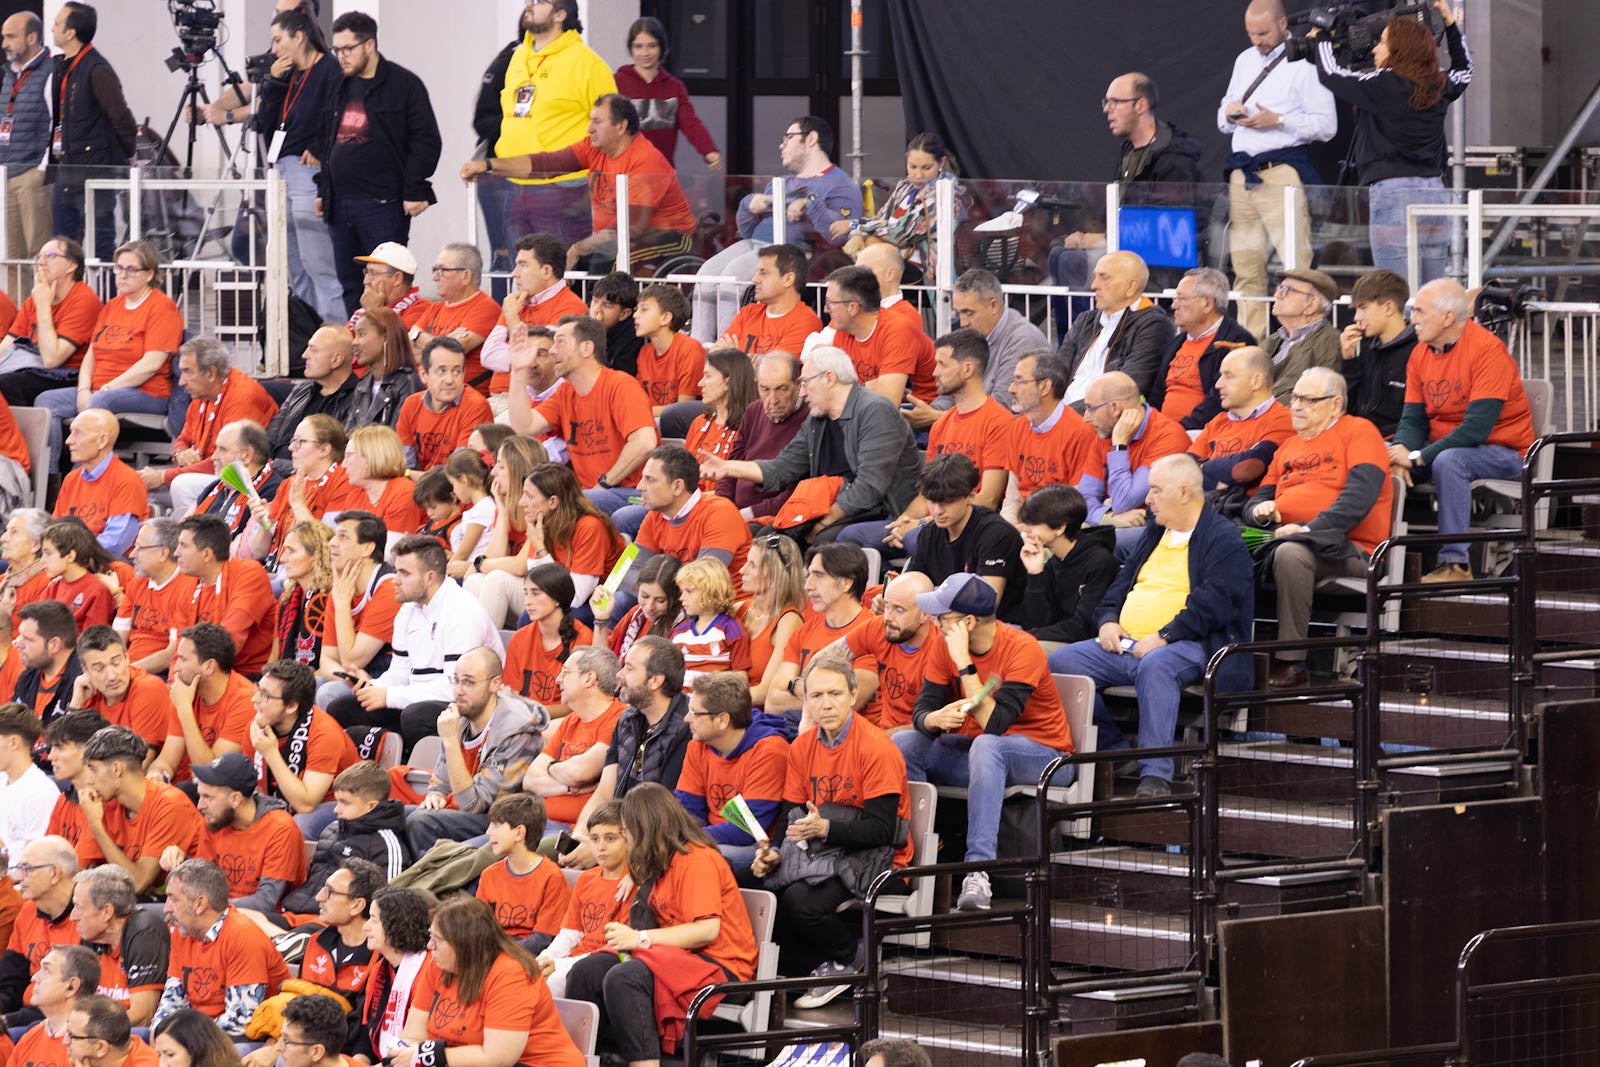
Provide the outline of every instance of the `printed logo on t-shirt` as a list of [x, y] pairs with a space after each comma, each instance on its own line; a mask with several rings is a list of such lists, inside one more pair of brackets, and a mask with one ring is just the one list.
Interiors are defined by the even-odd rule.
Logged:
[[707, 791], [707, 801], [710, 811], [719, 812], [738, 791], [737, 787], [732, 783], [721, 782], [709, 785]]
[[183, 986], [191, 1004], [222, 1002], [224, 995], [221, 975], [216, 968], [209, 966], [192, 966], [184, 965], [183, 970]]
[[811, 791], [814, 802], [818, 804], [833, 803], [848, 803], [855, 791], [855, 784], [852, 777], [839, 774], [811, 776]]
[[580, 927], [586, 934], [601, 929], [610, 919], [611, 909], [604, 901], [584, 901], [580, 907]]
[[[216, 858], [216, 862], [224, 874], [229, 886], [236, 891], [242, 890], [258, 880], [258, 867], [256, 858], [248, 853], [219, 853]], [[242, 892], [238, 895], [248, 895]]]
[[364, 100], [355, 100], [348, 102], [341, 116], [336, 135], [336, 144], [361, 144], [366, 142], [368, 138], [369, 122]]
[[568, 446], [574, 448], [581, 453], [595, 454], [609, 446], [609, 437], [604, 422], [597, 419], [589, 420], [574, 420]]
[[495, 902], [495, 912], [496, 918], [502, 928], [507, 930], [518, 929], [527, 929], [532, 928], [533, 912], [529, 905], [503, 900]]
[[464, 1032], [470, 1009], [441, 991], [435, 990], [429, 1021], [431, 1029], [448, 1037], [460, 1037]]
[[1441, 379], [1424, 380], [1421, 384], [1421, 390], [1424, 396], [1426, 409], [1430, 412], [1445, 410], [1464, 404], [1468, 392], [1466, 384], [1458, 379]]
[[880, 668], [880, 690], [885, 700], [891, 703], [899, 703], [912, 694], [914, 683], [898, 667], [885, 665]]

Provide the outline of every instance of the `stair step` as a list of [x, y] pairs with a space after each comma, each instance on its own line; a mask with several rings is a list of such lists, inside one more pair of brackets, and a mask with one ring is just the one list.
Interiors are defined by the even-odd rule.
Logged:
[[1070, 995], [1062, 999], [1063, 1029], [1066, 1034], [1079, 1035], [1137, 1029], [1192, 1021], [1200, 1015], [1193, 985], [1181, 983], [1158, 983], [1142, 986], [1095, 990]]
[[1393, 807], [1423, 806], [1505, 798], [1516, 794], [1519, 785], [1521, 762], [1513, 757], [1471, 762], [1391, 767], [1383, 769], [1386, 802]]
[[1351, 749], [1300, 743], [1284, 740], [1218, 744], [1217, 774], [1220, 791], [1225, 794], [1291, 800], [1340, 801], [1354, 797], [1354, 754]]
[[1187, 917], [1068, 902], [1053, 902], [1051, 916], [1051, 956], [1053, 960], [1080, 966], [1132, 971], [1180, 969], [1190, 963], [1189, 921]]
[[1225, 795], [1218, 800], [1221, 842], [1224, 852], [1305, 859], [1347, 855], [1354, 844], [1351, 803], [1298, 801]]
[[[1013, 1064], [1022, 1064], [1021, 1026], [988, 1025], [935, 1021], [885, 1010], [880, 1012], [877, 1037], [912, 1039], [928, 1052], [935, 1067], [970, 1067], [975, 1062]], [[784, 1019], [784, 1028], [801, 1031], [814, 1026], [849, 1025], [855, 1021], [855, 1007], [849, 996], [843, 996], [822, 1008], [809, 1011], [789, 1008]], [[1020, 1016], [1020, 1009], [1010, 1014]]]
[[[1190, 905], [1189, 860], [1188, 855], [1128, 847], [1104, 847], [1053, 853], [1053, 895], [1057, 899], [1098, 906], [1135, 907], [1142, 911], [1186, 914]], [[1302, 872], [1228, 880], [1221, 885], [1219, 906], [1225, 909], [1229, 918], [1260, 917], [1345, 907], [1352, 897], [1349, 883], [1360, 875], [1356, 870]]]
[[899, 961], [885, 964], [885, 1006], [895, 1013], [908, 1016], [936, 1017], [942, 1020], [987, 1024], [1015, 1009], [1022, 985], [1019, 965], [1008, 961], [955, 956], [940, 956]]
[[1385, 743], [1446, 748], [1497, 747], [1506, 743], [1511, 734], [1509, 703], [1503, 698], [1450, 695], [1407, 694], [1385, 694], [1382, 706], [1381, 741]]

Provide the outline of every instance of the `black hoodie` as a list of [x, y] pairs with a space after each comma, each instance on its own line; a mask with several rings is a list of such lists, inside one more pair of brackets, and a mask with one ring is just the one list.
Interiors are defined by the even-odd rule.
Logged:
[[1404, 405], [1409, 356], [1418, 343], [1414, 329], [1408, 326], [1387, 344], [1373, 338], [1363, 338], [1356, 357], [1342, 361], [1341, 369], [1347, 384], [1348, 398], [1346, 410], [1375, 424], [1385, 439], [1392, 438], [1398, 426]]
[[366, 814], [350, 820], [338, 819], [325, 828], [317, 843], [304, 884], [286, 896], [283, 903], [283, 912], [290, 914], [316, 914], [319, 909], [315, 897], [343, 860], [353, 857], [371, 861], [392, 880], [413, 861], [405, 834], [405, 807], [393, 798], [382, 801]]
[[1115, 529], [1095, 525], [1082, 531], [1072, 548], [1064, 558], [1047, 557], [1042, 574], [1028, 574], [1022, 602], [1011, 621], [1039, 640], [1069, 643], [1094, 637], [1096, 631], [1092, 620], [1093, 612], [1119, 571], [1115, 556]]

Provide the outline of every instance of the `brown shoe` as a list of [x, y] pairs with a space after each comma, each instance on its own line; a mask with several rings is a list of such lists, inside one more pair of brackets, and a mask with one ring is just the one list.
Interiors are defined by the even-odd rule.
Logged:
[[1304, 661], [1280, 662], [1269, 674], [1267, 684], [1269, 689], [1290, 689], [1303, 687], [1309, 684], [1309, 671]]
[[1422, 577], [1421, 582], [1428, 584], [1467, 581], [1472, 580], [1473, 576], [1470, 567], [1464, 564], [1446, 563], [1440, 565]]

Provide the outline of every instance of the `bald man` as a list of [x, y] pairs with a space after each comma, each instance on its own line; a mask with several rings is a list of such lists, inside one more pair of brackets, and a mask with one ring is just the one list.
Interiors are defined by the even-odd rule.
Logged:
[[1201, 461], [1208, 494], [1249, 494], [1259, 484], [1279, 447], [1295, 432], [1289, 409], [1275, 399], [1273, 392], [1273, 369], [1270, 357], [1260, 347], [1252, 346], [1233, 350], [1221, 360], [1216, 386], [1223, 410], [1206, 424], [1187, 451]]
[[1229, 175], [1229, 242], [1236, 287], [1242, 296], [1259, 298], [1242, 302], [1239, 320], [1256, 338], [1265, 338], [1269, 325], [1267, 306], [1267, 261], [1275, 248], [1283, 259], [1287, 235], [1292, 225], [1298, 262], [1309, 262], [1310, 226], [1306, 197], [1296, 196], [1293, 216], [1284, 216], [1284, 188], [1322, 184], [1309, 156], [1309, 144], [1330, 140], [1338, 130], [1333, 95], [1319, 81], [1314, 64], [1304, 60], [1288, 62], [1281, 59], [1288, 28], [1282, 0], [1252, 0], [1243, 18], [1250, 45], [1235, 60], [1230, 81], [1217, 112], [1218, 129], [1232, 138], [1232, 152], [1225, 165]]
[[120, 430], [115, 415], [103, 409], [91, 408], [79, 414], [72, 420], [66, 446], [75, 468], [64, 478], [53, 513], [59, 518], [72, 514], [83, 520], [113, 558], [122, 558], [133, 541], [139, 526], [149, 515], [148, 494], [138, 474], [112, 453]]
[[[1419, 341], [1408, 362], [1404, 408], [1389, 453], [1392, 468], [1410, 484], [1431, 478], [1438, 492], [1438, 532], [1458, 533], [1468, 529], [1471, 507], [1471, 482], [1475, 479], [1518, 479], [1523, 458], [1535, 435], [1530, 409], [1516, 363], [1500, 340], [1471, 319], [1471, 300], [1462, 286], [1452, 280], [1438, 280], [1421, 287], [1413, 301], [1412, 324]], [[1466, 581], [1472, 577], [1464, 542], [1441, 547], [1437, 567], [1422, 578], [1426, 582]]]
[[[37, 16], [25, 11], [10, 15], [0, 27], [0, 42], [6, 61], [0, 95], [9, 101], [6, 117], [8, 134], [0, 149], [0, 164], [10, 168], [7, 186], [7, 259], [22, 260], [36, 255], [53, 233], [49, 190], [39, 165], [49, 150], [51, 138], [51, 111], [46, 96], [50, 73], [50, 52], [42, 45], [43, 25]], [[19, 304], [27, 294], [18, 282], [13, 294]]]
[[943, 642], [938, 629], [917, 604], [916, 597], [934, 590], [932, 580], [922, 572], [907, 571], [888, 583], [874, 608], [882, 615], [882, 625], [859, 626], [835, 644], [853, 659], [870, 655], [878, 665], [880, 716], [879, 724], [885, 732], [893, 734], [911, 727], [913, 710], [930, 653], [942, 647]]
[[1070, 378], [1065, 399], [1085, 415], [1085, 400], [1089, 384], [1106, 372], [1122, 372], [1132, 380], [1139, 394], [1149, 394], [1165, 349], [1172, 338], [1173, 326], [1165, 312], [1142, 294], [1148, 281], [1148, 269], [1139, 255], [1121, 251], [1103, 255], [1095, 265], [1091, 287], [1096, 307], [1077, 316], [1056, 352], [1066, 365]]
[[349, 424], [358, 382], [354, 375], [353, 336], [344, 325], [327, 324], [315, 331], [308, 341], [303, 355], [305, 380], [296, 384], [266, 428], [272, 452], [272, 461], [280, 477], [291, 474], [289, 442], [295, 428], [308, 417], [315, 414], [328, 414], [344, 424]]
[[1143, 527], [1146, 519], [1144, 504], [1149, 488], [1150, 470], [1155, 461], [1166, 455], [1185, 452], [1191, 443], [1183, 427], [1143, 401], [1135, 381], [1122, 372], [1110, 372], [1099, 377], [1088, 387], [1085, 419], [1098, 436], [1097, 451], [1091, 452], [1077, 486], [1087, 504], [1089, 525], [1102, 524], [1131, 529]]

